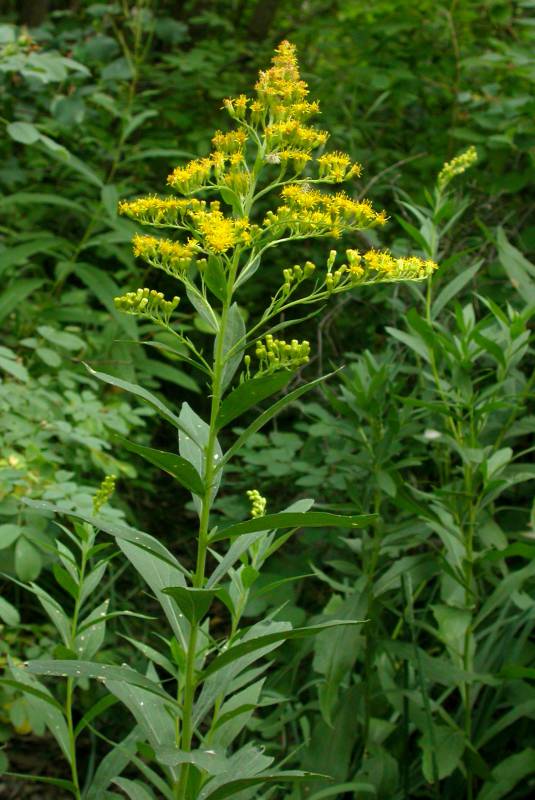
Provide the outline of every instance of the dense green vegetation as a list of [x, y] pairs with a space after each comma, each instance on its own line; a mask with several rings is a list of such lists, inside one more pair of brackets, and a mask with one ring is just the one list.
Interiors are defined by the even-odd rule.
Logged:
[[[229, 574], [230, 596], [245, 601], [232, 619], [224, 593], [213, 601], [209, 632], [216, 642], [266, 617], [299, 628], [366, 619], [283, 643], [254, 668], [227, 704], [212, 743], [217, 752], [232, 743], [234, 777], [270, 756], [286, 770], [319, 772], [331, 779], [235, 788], [236, 798], [525, 799], [535, 794], [535, 563], [533, 491], [535, 240], [533, 180], [535, 176], [534, 2], [347, 0], [209, 0], [102, 3], [30, 0], [4, 4], [0, 18], [0, 188], [0, 411], [0, 664], [0, 795], [12, 798], [72, 797], [68, 720], [73, 696], [81, 796], [91, 798], [174, 798], [157, 776], [158, 760], [142, 713], [134, 717], [88, 673], [66, 679], [33, 675], [20, 666], [26, 660], [74, 659], [130, 668], [167, 688], [188, 666], [164, 621], [146, 555], [134, 557], [120, 536], [126, 525], [153, 536], [187, 570], [195, 571], [197, 520], [190, 493], [141, 457], [141, 446], [173, 451], [175, 430], [121, 382], [139, 385], [175, 411], [186, 401], [207, 422], [213, 400], [169, 332], [149, 319], [119, 313], [113, 298], [148, 284], [172, 297], [177, 288], [169, 276], [133, 257], [131, 239], [142, 228], [118, 211], [118, 202], [161, 191], [172, 168], [209, 153], [213, 131], [229, 124], [221, 100], [248, 92], [284, 37], [297, 46], [303, 76], [322, 109], [317, 124], [332, 135], [325, 151], [343, 150], [364, 166], [363, 176], [344, 187], [351, 197], [388, 210], [388, 225], [321, 242], [309, 237], [274, 249], [239, 295], [241, 315], [252, 325], [281, 285], [282, 270], [309, 261], [324, 267], [329, 247], [384, 250], [435, 260], [440, 268], [429, 281], [359, 287], [331, 297], [319, 315], [299, 321], [286, 338], [310, 339], [311, 358], [270, 403], [343, 365], [251, 436], [225, 474], [212, 516], [220, 527], [252, 516], [247, 491], [259, 490], [271, 515], [310, 496], [316, 511], [346, 516], [377, 515], [358, 530], [304, 526], [258, 570], [245, 550]], [[184, 299], [179, 308], [180, 329], [197, 345], [211, 334], [207, 318]], [[219, 433], [224, 452], [267, 404], [265, 400]], [[442, 165], [474, 145], [478, 160], [446, 182]], [[147, 715], [165, 729], [170, 717], [154, 695]], [[113, 499], [98, 490], [108, 474], [118, 478]], [[102, 533], [85, 526], [96, 501]], [[105, 617], [85, 639], [78, 622]], [[190, 789], [206, 764], [189, 764]], [[128, 705], [120, 686], [125, 673], [116, 672], [115, 695]], [[74, 568], [67, 547], [79, 554], [83, 573]], [[258, 213], [273, 207], [262, 197]], [[105, 384], [93, 372], [112, 376]]]

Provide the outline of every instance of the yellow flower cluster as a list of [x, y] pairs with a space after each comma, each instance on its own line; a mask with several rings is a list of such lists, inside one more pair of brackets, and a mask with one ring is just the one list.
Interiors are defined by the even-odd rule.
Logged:
[[368, 201], [355, 201], [344, 193], [328, 194], [300, 184], [290, 184], [283, 189], [282, 196], [286, 203], [278, 207], [275, 212], [268, 212], [263, 225], [268, 229], [275, 227], [281, 230], [287, 229], [296, 235], [322, 236], [327, 234], [337, 238], [345, 231], [365, 229], [384, 224], [387, 220], [384, 212], [375, 212]]
[[340, 183], [355, 177], [360, 177], [362, 169], [359, 163], [352, 163], [348, 155], [338, 151], [332, 153], [324, 155], [317, 159], [319, 167], [319, 177], [334, 183]]
[[223, 253], [227, 251], [238, 243], [247, 244], [251, 241], [251, 227], [248, 218], [233, 219], [226, 216], [221, 212], [219, 203], [216, 201], [211, 203], [209, 209], [202, 209], [191, 214], [194, 223], [199, 232], [203, 249], [216, 254]]
[[269, 374], [281, 369], [291, 370], [296, 369], [300, 366], [309, 362], [310, 344], [306, 340], [299, 342], [294, 338], [289, 345], [285, 340], [276, 339], [270, 334], [266, 334], [264, 343], [260, 340], [257, 342], [255, 354], [260, 363], [259, 367], [258, 374]]
[[278, 148], [283, 148], [288, 146], [297, 148], [309, 152], [325, 144], [328, 138], [328, 133], [303, 125], [299, 120], [293, 119], [289, 119], [272, 123], [266, 127], [265, 132], [266, 143], [269, 151], [277, 151]]
[[198, 190], [209, 183], [214, 165], [212, 158], [208, 157], [192, 160], [182, 167], [176, 167], [172, 173], [168, 176], [167, 181], [170, 186], [183, 194], [188, 194]]
[[179, 303], [180, 298], [176, 296], [171, 300], [166, 300], [164, 294], [147, 288], [139, 289], [134, 292], [129, 292], [122, 296], [114, 298], [114, 302], [117, 309], [127, 314], [145, 316], [160, 324], [168, 325], [172, 313]]
[[93, 513], [97, 514], [100, 510], [111, 498], [115, 490], [116, 476], [114, 475], [107, 475], [101, 483], [97, 491], [93, 497]]
[[473, 165], [477, 161], [478, 157], [477, 151], [474, 146], [470, 146], [466, 151], [445, 164], [438, 176], [437, 183], [440, 190], [443, 190], [455, 176], [463, 173]]
[[243, 152], [247, 138], [247, 134], [242, 130], [233, 130], [223, 134], [221, 131], [217, 131], [212, 139], [212, 143], [215, 150], [228, 155]]
[[273, 113], [278, 111], [280, 107], [287, 109], [293, 105], [302, 103], [308, 94], [308, 86], [300, 77], [295, 46], [284, 40], [276, 49], [271, 68], [266, 71], [261, 71], [255, 89], [260, 103]]
[[120, 213], [142, 223], [162, 227], [174, 227], [179, 226], [188, 212], [192, 210], [198, 210], [204, 206], [206, 202], [191, 198], [185, 199], [169, 198], [161, 198], [154, 196], [147, 196], [131, 201], [121, 201], [118, 208]]
[[151, 265], [162, 270], [173, 277], [180, 278], [191, 263], [195, 254], [199, 249], [199, 245], [194, 239], [190, 239], [184, 244], [167, 239], [157, 238], [153, 236], [136, 234], [132, 239], [134, 255], [143, 258]]
[[251, 503], [251, 517], [256, 518], [261, 517], [265, 515], [267, 502], [266, 498], [261, 495], [259, 491], [255, 489], [256, 490], [247, 490], [247, 495]]

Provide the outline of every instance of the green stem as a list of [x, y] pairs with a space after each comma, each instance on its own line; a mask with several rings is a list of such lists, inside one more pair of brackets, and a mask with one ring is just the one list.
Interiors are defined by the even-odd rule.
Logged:
[[[229, 290], [227, 300], [223, 306], [214, 355], [211, 408], [208, 441], [205, 450], [205, 472], [204, 476], [205, 492], [202, 501], [199, 530], [196, 567], [193, 579], [193, 588], [200, 588], [204, 585], [207, 552], [208, 548], [210, 514], [212, 503], [212, 485], [216, 473], [214, 457], [217, 441], [217, 429], [216, 422], [221, 403], [223, 370], [225, 363], [225, 355], [223, 351], [225, 334], [238, 260], [237, 257], [232, 265], [229, 277]], [[183, 699], [181, 749], [190, 752], [193, 735], [192, 714], [196, 687], [195, 664], [199, 627], [198, 622], [192, 622], [189, 636]], [[189, 774], [189, 764], [184, 764], [181, 769], [179, 780], [175, 786], [175, 795], [178, 800], [186, 800]]]
[[[74, 796], [77, 800], [81, 800], [81, 796], [77, 763], [76, 738], [74, 729], [73, 714], [74, 678], [68, 678], [66, 690], [65, 713], [68, 731], [71, 774], [74, 787]], [[87, 563], [86, 549], [84, 544], [82, 551], [82, 556], [80, 565], [78, 593], [76, 598], [74, 607], [69, 640], [69, 648], [74, 651], [81, 603], [81, 597]]]

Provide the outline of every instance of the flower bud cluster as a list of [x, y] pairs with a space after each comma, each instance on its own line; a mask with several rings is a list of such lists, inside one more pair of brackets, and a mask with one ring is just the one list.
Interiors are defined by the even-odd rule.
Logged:
[[421, 280], [431, 275], [437, 268], [437, 264], [430, 260], [426, 260], [413, 256], [396, 258], [386, 251], [371, 250], [361, 255], [357, 250], [350, 249], [346, 251], [347, 262], [336, 269], [332, 270], [336, 256], [336, 251], [331, 251], [327, 267], [327, 273], [325, 277], [325, 288], [329, 292], [351, 288], [358, 285], [382, 282], [409, 280]]
[[251, 518], [258, 518], [264, 516], [266, 512], [266, 508], [267, 502], [266, 498], [262, 496], [258, 490], [254, 489], [255, 490], [247, 490], [246, 494], [251, 502]]
[[140, 288], [135, 291], [129, 292], [122, 296], [114, 298], [114, 302], [117, 309], [125, 313], [146, 317], [160, 324], [168, 325], [171, 315], [180, 302], [180, 298], [176, 296], [171, 300], [166, 300], [164, 294], [147, 288]]
[[289, 344], [284, 340], [275, 339], [271, 334], [267, 334], [263, 343], [260, 339], [256, 345], [256, 356], [260, 361], [258, 374], [270, 374], [280, 369], [293, 370], [309, 362], [310, 346], [309, 342], [305, 340], [300, 342], [294, 338]]
[[173, 188], [183, 194], [189, 194], [198, 190], [208, 184], [212, 174], [213, 162], [212, 158], [206, 157], [205, 158], [195, 159], [189, 162], [184, 167], [176, 167], [167, 179], [168, 184]]
[[160, 239], [152, 236], [136, 234], [133, 238], [133, 252], [136, 257], [143, 257], [148, 263], [157, 268], [176, 278], [180, 278], [191, 264], [195, 254], [199, 249], [199, 245], [194, 239], [190, 239], [184, 244], [167, 239]]
[[471, 145], [466, 151], [445, 164], [438, 176], [437, 183], [440, 190], [443, 190], [451, 181], [454, 177], [463, 173], [473, 165], [478, 159], [477, 149]]
[[304, 280], [310, 277], [314, 274], [316, 268], [314, 263], [310, 261], [306, 261], [304, 267], [297, 265], [291, 268], [287, 268], [283, 270], [284, 282], [282, 289], [285, 294], [298, 285]]
[[93, 513], [97, 514], [100, 510], [111, 498], [115, 490], [116, 479], [116, 475], [107, 475], [101, 483], [93, 498]]

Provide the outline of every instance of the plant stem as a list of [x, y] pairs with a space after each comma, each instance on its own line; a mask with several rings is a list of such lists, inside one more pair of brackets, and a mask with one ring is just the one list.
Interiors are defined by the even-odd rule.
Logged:
[[[197, 552], [196, 568], [193, 579], [193, 588], [201, 588], [204, 583], [209, 530], [210, 513], [212, 504], [212, 486], [215, 473], [214, 457], [217, 441], [217, 431], [216, 422], [221, 403], [223, 369], [225, 361], [225, 355], [223, 351], [225, 334], [237, 263], [237, 259], [232, 267], [229, 279], [229, 295], [223, 306], [214, 355], [213, 367], [212, 396], [208, 441], [205, 450], [205, 472], [204, 476], [205, 492], [202, 501]], [[188, 644], [182, 716], [181, 750], [190, 751], [193, 734], [192, 715], [196, 685], [195, 674], [195, 663], [199, 626], [197, 622], [192, 622]], [[181, 769], [179, 780], [175, 787], [176, 800], [186, 800], [189, 773], [189, 764], [184, 764]]]

